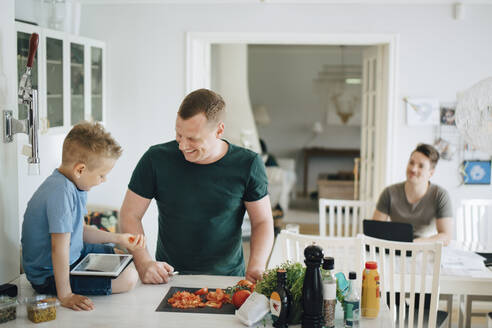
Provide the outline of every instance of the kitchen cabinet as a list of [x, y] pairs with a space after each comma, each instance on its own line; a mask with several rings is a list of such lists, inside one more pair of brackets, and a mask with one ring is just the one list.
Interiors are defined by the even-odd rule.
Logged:
[[[73, 125], [84, 120], [105, 122], [105, 42], [78, 36], [33, 25], [17, 22], [16, 26], [17, 36], [17, 75], [19, 79], [25, 71], [30, 35], [34, 33], [39, 33], [39, 45], [32, 71], [33, 87], [38, 89], [40, 126], [40, 133], [67, 133]], [[23, 105], [19, 105], [19, 119], [26, 118], [27, 108]]]

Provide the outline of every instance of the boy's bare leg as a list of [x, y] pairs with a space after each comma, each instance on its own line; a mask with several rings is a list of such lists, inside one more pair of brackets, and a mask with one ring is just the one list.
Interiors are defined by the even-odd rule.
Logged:
[[137, 272], [133, 263], [131, 263], [116, 279], [112, 280], [112, 293], [114, 294], [127, 292], [133, 289], [137, 282], [139, 277]]
[[120, 249], [115, 247], [116, 248], [113, 248], [115, 254], [128, 254], [126, 253]]

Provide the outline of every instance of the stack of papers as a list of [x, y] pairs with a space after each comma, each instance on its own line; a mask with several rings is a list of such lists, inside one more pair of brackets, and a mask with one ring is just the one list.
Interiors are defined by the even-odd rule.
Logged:
[[486, 277], [488, 278], [492, 277], [492, 272], [484, 264], [484, 258], [474, 252], [463, 250], [452, 246], [442, 247], [441, 275], [449, 275], [475, 277]]

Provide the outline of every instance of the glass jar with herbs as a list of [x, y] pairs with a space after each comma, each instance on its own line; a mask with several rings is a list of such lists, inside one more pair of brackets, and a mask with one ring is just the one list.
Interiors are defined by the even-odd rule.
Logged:
[[56, 308], [59, 304], [59, 302], [55, 297], [44, 295], [39, 295], [31, 297], [25, 299], [27, 313], [29, 320], [35, 323], [50, 321], [56, 319]]
[[17, 305], [18, 303], [16, 298], [14, 298], [7, 296], [0, 296], [0, 324], [3, 323], [13, 320], [15, 320], [17, 315], [16, 311]]

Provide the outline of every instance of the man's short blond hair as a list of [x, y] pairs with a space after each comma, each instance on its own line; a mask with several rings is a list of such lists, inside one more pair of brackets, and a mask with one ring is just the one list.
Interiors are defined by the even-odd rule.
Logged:
[[217, 123], [223, 119], [225, 114], [225, 103], [222, 97], [218, 94], [208, 89], [198, 89], [188, 94], [184, 99], [179, 107], [178, 114], [182, 119], [186, 120], [200, 113], [204, 113], [208, 122]]
[[100, 160], [105, 158], [114, 159], [118, 159], [122, 153], [122, 149], [109, 132], [106, 132], [103, 126], [99, 123], [85, 122], [81, 122], [73, 127], [66, 137], [63, 144], [62, 165], [71, 165], [81, 163], [87, 165], [88, 169], [92, 170], [100, 164]]

